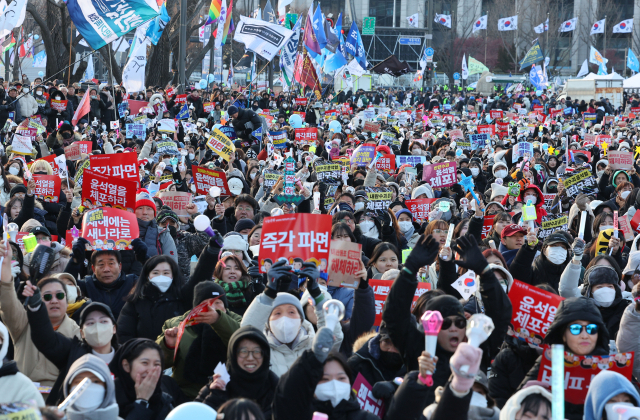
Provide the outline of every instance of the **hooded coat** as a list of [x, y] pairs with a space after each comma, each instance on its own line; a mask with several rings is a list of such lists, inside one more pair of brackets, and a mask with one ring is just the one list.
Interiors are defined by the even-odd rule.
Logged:
[[628, 394], [633, 401], [633, 406], [640, 407], [640, 396], [637, 390], [628, 379], [619, 373], [613, 371], [603, 370], [592, 379], [586, 398], [584, 405], [584, 420], [598, 420], [602, 419], [606, 404], [612, 398], [622, 393]]
[[102, 402], [95, 411], [88, 412], [77, 409], [74, 405], [69, 406], [66, 413], [69, 420], [117, 420], [119, 409], [116, 399], [116, 395], [114, 382], [111, 378], [111, 373], [107, 365], [99, 358], [91, 354], [85, 354], [74, 362], [69, 368], [68, 373], [65, 377], [59, 379], [64, 379], [64, 399], [68, 396], [72, 389], [70, 384], [77, 373], [87, 370], [97, 373], [105, 379], [105, 394]]
[[397, 377], [402, 377], [406, 373], [406, 369], [404, 369], [402, 359], [398, 353], [384, 352], [380, 349], [381, 334], [378, 334], [371, 338], [348, 359], [348, 364], [354, 375], [362, 374], [369, 384], [373, 384], [383, 381], [392, 381]]
[[[539, 187], [534, 184], [528, 184], [525, 188], [521, 188], [520, 192], [517, 198], [517, 202], [523, 202], [525, 206], [528, 203], [524, 203], [524, 194], [526, 190], [531, 189], [535, 190], [537, 197], [536, 203], [535, 203], [537, 219], [536, 218], [536, 223], [540, 225], [542, 221], [542, 216], [546, 216], [547, 214], [546, 210], [542, 207], [545, 203], [543, 194]], [[509, 195], [507, 195], [502, 199], [501, 204], [506, 207], [508, 201]]]
[[620, 326], [621, 320], [626, 308], [631, 303], [623, 298], [621, 290], [619, 286], [619, 279], [616, 271], [608, 266], [593, 266], [585, 273], [584, 278], [586, 285], [582, 290], [582, 295], [589, 298], [593, 298], [593, 294], [592, 290], [594, 286], [601, 284], [613, 284], [615, 291], [615, 296], [613, 301], [610, 306], [606, 307], [597, 305], [611, 338], [615, 340]]
[[535, 394], [539, 394], [549, 401], [549, 414], [550, 410], [552, 397], [551, 393], [542, 387], [540, 386], [536, 385], [534, 386], [530, 386], [517, 392], [510, 398], [508, 400], [502, 409], [500, 415], [500, 420], [515, 420], [516, 415], [522, 407], [522, 402], [529, 396]]

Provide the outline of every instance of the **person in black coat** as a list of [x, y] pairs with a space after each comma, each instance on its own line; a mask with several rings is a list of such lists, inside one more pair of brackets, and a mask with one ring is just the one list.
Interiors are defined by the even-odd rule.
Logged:
[[146, 338], [154, 340], [162, 333], [162, 325], [167, 320], [181, 315], [192, 307], [193, 295], [196, 284], [205, 279], [194, 272], [186, 284], [181, 271], [173, 258], [165, 255], [151, 257], [144, 265], [140, 276], [135, 286], [131, 291], [117, 321], [118, 329], [118, 342], [122, 344], [133, 338]]
[[89, 122], [92, 123], [96, 118], [99, 122], [103, 120], [103, 116], [106, 116], [106, 112], [108, 108], [111, 104], [111, 102], [105, 103], [101, 94], [98, 94], [97, 89], [93, 88], [90, 91], [90, 103]]
[[229, 383], [225, 383], [218, 375], [214, 375], [210, 382], [202, 388], [195, 401], [202, 402], [210, 406], [217, 411], [222, 404], [229, 400], [236, 398], [248, 398], [254, 400], [260, 407], [266, 420], [272, 417], [272, 404], [279, 377], [270, 370], [270, 346], [264, 334], [253, 326], [244, 326], [234, 332], [229, 341], [228, 349], [227, 368], [231, 379]]
[[616, 339], [623, 313], [630, 302], [622, 297], [622, 292], [619, 286], [620, 278], [616, 269], [608, 265], [594, 265], [584, 272], [584, 282], [586, 286], [582, 290], [582, 295], [593, 299], [601, 314], [608, 331], [611, 339]]
[[231, 122], [235, 130], [237, 137], [249, 142], [251, 133], [262, 126], [262, 121], [257, 113], [249, 109], [239, 109], [235, 106], [231, 105], [227, 110], [228, 115], [233, 118]]
[[[15, 99], [16, 95], [10, 96], [5, 93], [4, 87], [0, 85], [0, 127], [4, 127], [6, 121], [9, 117], [9, 112], [15, 112], [18, 103]], [[10, 90], [17, 92], [16, 88], [12, 87]]]

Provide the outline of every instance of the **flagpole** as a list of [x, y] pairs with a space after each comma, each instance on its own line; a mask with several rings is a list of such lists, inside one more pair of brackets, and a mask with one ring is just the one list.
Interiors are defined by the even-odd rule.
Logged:
[[547, 14], [547, 21], [544, 23], [543, 24], [543, 30], [546, 30], [546, 37], [545, 46], [547, 50], [547, 54], [544, 55], [550, 55], [550, 51], [548, 42], [549, 30], [548, 25], [546, 22], [549, 22], [549, 11]]
[[487, 20], [487, 24], [485, 30], [485, 50], [484, 59], [484, 63], [487, 63], [487, 53], [488, 35], [488, 9], [486, 12]]
[[[74, 33], [73, 29], [74, 25], [72, 21], [71, 24], [70, 32], [69, 51], [69, 66], [70, 68], [72, 56], [71, 53], [72, 53], [73, 37]], [[68, 72], [68, 81], [67, 85], [69, 86], [70, 84], [71, 68]]]
[[[606, 18], [607, 16], [605, 14], [604, 18], [604, 22], [603, 41], [603, 56], [606, 60]], [[606, 62], [605, 65], [606, 67]]]

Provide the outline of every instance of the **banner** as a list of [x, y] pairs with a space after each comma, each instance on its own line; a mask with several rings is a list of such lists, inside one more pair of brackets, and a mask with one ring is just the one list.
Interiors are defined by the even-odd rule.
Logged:
[[[374, 326], [380, 326], [382, 319], [382, 310], [387, 297], [394, 280], [369, 279], [369, 284], [372, 288], [374, 292], [375, 305], [376, 309], [376, 314]], [[419, 282], [414, 296], [412, 301], [411, 310], [413, 310], [415, 303], [420, 296], [431, 289], [431, 284], [426, 282]]]
[[[151, 40], [144, 34], [136, 31], [130, 56], [122, 72], [122, 84], [128, 92], [145, 91], [145, 76], [147, 60], [147, 48]], [[129, 104], [131, 116], [137, 114], [141, 107], [131, 103], [133, 102], [142, 102], [129, 100]]]
[[559, 304], [564, 298], [560, 296], [546, 291], [515, 279], [508, 294], [513, 307], [512, 316], [513, 335], [510, 330], [508, 333], [523, 341], [533, 345], [540, 346], [547, 333], [549, 327], [554, 318]]
[[431, 205], [437, 198], [425, 198], [423, 199], [418, 199], [406, 200], [405, 203], [412, 215], [413, 221], [417, 222], [421, 224], [428, 219], [428, 215], [431, 210]]
[[287, 147], [287, 132], [285, 131], [279, 131], [275, 132], [268, 132], [271, 137], [274, 148], [279, 149], [286, 149]]
[[377, 160], [375, 166], [378, 171], [386, 172], [391, 173], [395, 172], [396, 165], [395, 164], [395, 155], [391, 154], [386, 154], [388, 155], [384, 155]]
[[81, 237], [87, 239], [93, 250], [127, 250], [132, 249], [131, 245], [131, 241], [139, 237], [139, 231], [137, 219], [135, 214], [127, 211], [106, 207], [85, 211], [83, 216]]
[[314, 168], [316, 172], [317, 180], [318, 182], [337, 181], [342, 179], [342, 169], [340, 164], [336, 163], [332, 163], [320, 160], [317, 160], [314, 164]]
[[190, 217], [190, 215], [186, 209], [187, 205], [191, 203], [192, 194], [187, 192], [167, 191], [163, 191], [159, 193], [159, 198], [163, 201], [164, 205], [168, 206], [175, 212], [177, 216], [182, 217]]
[[[221, 189], [221, 196], [227, 196], [231, 195], [227, 184], [226, 173], [222, 170], [215, 170], [193, 165], [191, 169], [196, 187], [196, 193], [202, 195], [207, 195], [211, 187], [216, 186]], [[265, 182], [266, 184], [266, 177]]]
[[61, 100], [51, 99], [51, 108], [56, 111], [60, 113], [66, 110], [68, 101], [66, 100]]
[[456, 166], [456, 162], [444, 162], [423, 166], [423, 181], [428, 181], [432, 188], [443, 188], [451, 186], [457, 183]]
[[268, 217], [263, 222], [260, 245], [260, 271], [265, 274], [279, 258], [285, 258], [292, 264], [294, 258], [301, 258], [304, 262], [311, 261], [317, 264], [320, 272], [326, 272], [329, 258], [332, 219], [330, 215], [320, 215], [303, 213]]
[[410, 155], [412, 156], [396, 156], [396, 167], [400, 167], [404, 165], [409, 165], [413, 167], [417, 166], [419, 164], [424, 164], [426, 160], [426, 156], [416, 156]]
[[544, 59], [538, 40], [536, 40], [533, 45], [520, 62], [520, 70], [533, 64], [539, 61]]
[[108, 205], [114, 208], [131, 211], [135, 208], [137, 186], [135, 182], [112, 176], [105, 176], [91, 169], [84, 170], [83, 176], [82, 197], [82, 204], [90, 208], [97, 207], [102, 207]]
[[206, 144], [213, 152], [217, 154], [221, 157], [228, 162], [230, 154], [235, 152], [236, 149], [234, 143], [218, 129], [214, 129], [211, 133]]
[[376, 399], [372, 393], [372, 385], [365, 379], [361, 373], [358, 373], [353, 385], [352, 390], [356, 395], [362, 411], [363, 410], [371, 413], [382, 419], [384, 416], [385, 411], [384, 402], [382, 399]]
[[624, 170], [633, 168], [633, 156], [632, 152], [620, 151], [612, 151], [607, 152], [607, 159], [612, 170], [617, 170], [622, 169]]
[[290, 30], [278, 25], [269, 23], [261, 20], [249, 18], [245, 16], [241, 16], [240, 21], [234, 33], [234, 40], [245, 44], [247, 50], [253, 51], [268, 61], [271, 61], [282, 47], [287, 43], [294, 33]]
[[558, 214], [550, 214], [546, 216], [542, 216], [541, 221], [541, 225], [537, 235], [538, 238], [542, 241], [550, 235], [555, 232], [561, 230], [568, 231], [568, 213], [562, 213]]
[[590, 170], [586, 169], [577, 173], [571, 173], [567, 176], [563, 177], [563, 181], [566, 193], [569, 198], [575, 198], [579, 193], [592, 194], [598, 191], [596, 178], [592, 175]]
[[328, 286], [344, 287], [356, 289], [361, 279], [355, 278], [355, 273], [360, 271], [362, 263], [362, 248], [361, 244], [332, 239], [331, 243], [329, 260], [328, 265]]
[[156, 152], [161, 155], [172, 155], [174, 156], [179, 155], [178, 147], [176, 143], [170, 139], [166, 141], [156, 142]]
[[134, 181], [136, 184], [136, 189], [139, 188], [140, 183], [139, 170], [137, 156], [135, 153], [117, 153], [119, 154], [101, 155], [90, 155], [90, 166], [91, 170], [106, 176], [111, 176], [123, 179], [129, 181]]
[[[33, 175], [33, 179], [36, 184], [36, 188], [34, 192], [35, 196], [41, 196], [45, 202], [51, 202], [58, 203], [61, 189], [61, 179], [56, 175]], [[26, 178], [24, 181], [25, 185], [27, 184]]]

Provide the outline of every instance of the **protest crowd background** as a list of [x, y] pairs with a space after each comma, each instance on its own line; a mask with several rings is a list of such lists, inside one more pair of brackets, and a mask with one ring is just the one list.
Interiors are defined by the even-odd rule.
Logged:
[[[127, 84], [66, 84], [54, 75], [0, 82], [0, 203], [2, 218], [0, 249], [0, 418], [171, 420], [195, 419], [254, 420], [441, 420], [628, 419], [640, 414], [640, 284], [640, 176], [640, 97], [626, 94], [619, 105], [598, 97], [577, 101], [550, 88], [525, 84], [487, 94], [455, 87], [322, 90], [306, 52], [296, 67], [296, 88], [281, 92], [219, 83], [155, 86], [150, 79], [140, 91], [127, 89]], [[387, 72], [403, 73], [402, 63], [388, 63]], [[309, 37], [315, 29], [308, 19], [303, 27]]]

